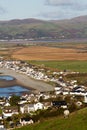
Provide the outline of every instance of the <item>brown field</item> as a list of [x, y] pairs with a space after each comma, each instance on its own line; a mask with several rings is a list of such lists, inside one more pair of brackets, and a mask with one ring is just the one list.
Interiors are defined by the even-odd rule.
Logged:
[[86, 48], [84, 51], [83, 46], [79, 49], [75, 48], [71, 49], [67, 48], [56, 48], [52, 47], [38, 46], [31, 46], [29, 47], [21, 48], [16, 51], [16, 50], [13, 52], [11, 57], [15, 59], [26, 60], [87, 60], [87, 53]]

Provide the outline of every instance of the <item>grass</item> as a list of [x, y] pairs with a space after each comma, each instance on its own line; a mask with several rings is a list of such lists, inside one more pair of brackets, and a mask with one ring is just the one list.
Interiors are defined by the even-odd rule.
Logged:
[[0, 114], [2, 114], [2, 109], [0, 107]]
[[87, 108], [81, 110], [74, 112], [76, 113], [71, 114], [69, 118], [65, 119], [64, 117], [58, 117], [50, 119], [46, 121], [44, 121], [38, 124], [39, 123], [37, 123], [33, 125], [27, 126], [21, 127], [23, 128], [15, 129], [16, 130], [28, 130], [26, 129], [33, 130], [47, 130], [45, 129], [50, 130], [86, 130], [87, 128], [87, 115], [86, 117], [87, 113]]
[[44, 65], [46, 67], [59, 69], [57, 70], [65, 70], [76, 71], [83, 72], [87, 72], [87, 61], [30, 61], [28, 62], [36, 65]]

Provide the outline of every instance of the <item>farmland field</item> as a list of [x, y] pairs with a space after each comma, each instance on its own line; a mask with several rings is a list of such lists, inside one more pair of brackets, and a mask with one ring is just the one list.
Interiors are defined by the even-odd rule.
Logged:
[[29, 47], [25, 48], [27, 47], [18, 50], [14, 52], [13, 51], [12, 58], [23, 60], [38, 60], [43, 61], [43, 60], [47, 61], [52, 60], [56, 61], [55, 60], [59, 61], [70, 60], [87, 60], [87, 53], [86, 49], [81, 49], [83, 48], [79, 49], [75, 48], [70, 49], [72, 48], [59, 48], [53, 47], [37, 46], [31, 46]]
[[[38, 65], [44, 65], [45, 67], [54, 68], [60, 70], [71, 70], [83, 72], [87, 72], [87, 43], [54, 43], [36, 43], [31, 42], [26, 44], [24, 43], [19, 43], [13, 44], [15, 43], [10, 43], [0, 44], [1, 48], [0, 49], [0, 56], [4, 56], [5, 59], [11, 59], [24, 60], [29, 62], [30, 63]], [[29, 46], [26, 46], [27, 45]]]
[[29, 63], [39, 66], [43, 66], [49, 68], [53, 68], [53, 70], [57, 70], [62, 71], [60, 70], [74, 71], [83, 72], [87, 72], [87, 61], [68, 61], [64, 60], [66, 61], [28, 61]]

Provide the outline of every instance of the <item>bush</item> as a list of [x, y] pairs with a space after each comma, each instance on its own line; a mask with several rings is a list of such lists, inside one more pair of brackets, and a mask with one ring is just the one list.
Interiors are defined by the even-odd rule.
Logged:
[[73, 111], [77, 110], [77, 107], [75, 103], [73, 102], [72, 102], [69, 107], [69, 111], [71, 112], [75, 112]]

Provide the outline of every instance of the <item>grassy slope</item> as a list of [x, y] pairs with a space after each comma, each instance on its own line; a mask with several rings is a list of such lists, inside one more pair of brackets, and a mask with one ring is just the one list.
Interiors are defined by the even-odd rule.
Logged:
[[38, 30], [47, 32], [49, 35], [50, 36], [54, 35], [55, 37], [55, 33], [58, 39], [58, 35], [60, 39], [63, 34], [66, 38], [71, 38], [76, 37], [74, 38], [78, 37], [76, 38], [80, 37], [78, 38], [85, 38], [83, 37], [87, 38], [87, 15], [86, 17], [84, 16], [82, 17], [79, 20], [78, 18], [74, 19], [57, 21], [45, 21], [35, 20], [34, 18], [33, 22], [30, 18], [30, 20], [28, 19], [22, 20], [18, 21], [20, 20], [15, 20], [4, 22], [0, 22], [0, 31], [3, 36], [3, 32], [5, 34], [9, 34], [13, 36], [17, 34], [24, 34], [28, 33], [30, 29], [35, 29], [38, 33]]
[[[50, 23], [46, 22], [44, 23], [32, 23], [28, 24], [14, 25], [7, 25], [9, 24], [4, 25], [0, 25], [0, 30], [3, 32], [10, 34], [14, 34], [27, 32], [27, 31], [32, 28], [35, 29], [39, 30], [37, 29], [41, 30], [45, 31], [43, 30], [47, 31], [52, 30], [57, 30], [57, 25], [54, 24], [49, 22]], [[58, 27], [58, 29], [59, 29], [59, 28]]]
[[59, 117], [58, 119], [58, 117], [51, 119], [48, 120], [40, 123], [39, 124], [35, 124], [30, 126], [26, 126], [22, 128], [18, 129], [15, 130], [29, 130], [27, 129], [32, 130], [47, 130], [45, 129], [50, 130], [87, 130], [87, 108], [86, 108], [84, 109], [83, 109], [74, 113], [70, 115], [70, 117], [66, 119], [62, 117]]
[[40, 65], [44, 64], [46, 67], [55, 68], [59, 70], [66, 70], [64, 69], [69, 70], [83, 72], [87, 72], [87, 61], [28, 61], [33, 64]]

